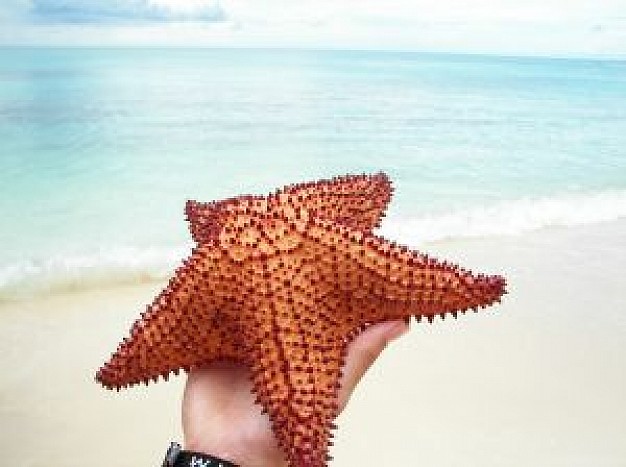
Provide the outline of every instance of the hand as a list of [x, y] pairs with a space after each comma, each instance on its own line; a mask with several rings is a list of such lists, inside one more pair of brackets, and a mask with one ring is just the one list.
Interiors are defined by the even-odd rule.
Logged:
[[[251, 391], [252, 386], [247, 369], [239, 366], [225, 364], [190, 372], [184, 394], [182, 412], [182, 419], [186, 450], [207, 453], [236, 463], [244, 467], [282, 467], [287, 465], [273, 435], [267, 414], [261, 414], [260, 406], [254, 403], [255, 398]], [[366, 330], [350, 343], [338, 397], [340, 412], [345, 407], [358, 382], [389, 342], [406, 332], [409, 325], [402, 321], [391, 321], [373, 326]]]

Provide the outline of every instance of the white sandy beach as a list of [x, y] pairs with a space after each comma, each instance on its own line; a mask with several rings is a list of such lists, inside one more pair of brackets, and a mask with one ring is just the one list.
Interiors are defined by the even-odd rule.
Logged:
[[[522, 236], [446, 242], [424, 246], [425, 251], [482, 272], [506, 274], [510, 292], [502, 305], [480, 313], [428, 324], [412, 324], [412, 332], [391, 346], [368, 374], [338, 423], [333, 466], [421, 465], [428, 466], [591, 466], [614, 467], [626, 465], [626, 258], [626, 220], [583, 227], [546, 230]], [[102, 389], [93, 380], [94, 373], [162, 284], [96, 290], [0, 304], [0, 414], [2, 465], [17, 467], [111, 467], [158, 466], [169, 441], [180, 438], [179, 409], [183, 378], [113, 394]]]

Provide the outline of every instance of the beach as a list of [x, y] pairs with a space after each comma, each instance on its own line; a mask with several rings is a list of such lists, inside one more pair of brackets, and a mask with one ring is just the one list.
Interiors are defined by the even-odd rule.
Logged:
[[[338, 419], [332, 466], [416, 465], [441, 466], [624, 466], [626, 457], [626, 297], [622, 275], [626, 264], [626, 219], [573, 227], [551, 227], [524, 234], [432, 242], [418, 248], [439, 258], [452, 260], [478, 272], [505, 274], [509, 293], [500, 305], [482, 311], [427, 323], [412, 323], [410, 333], [390, 345], [361, 383], [346, 411]], [[136, 285], [96, 286], [78, 291], [60, 291], [0, 302], [0, 413], [2, 464], [17, 466], [106, 466], [129, 467], [159, 465], [169, 441], [181, 439], [179, 416], [184, 377], [117, 392], [104, 391], [94, 380], [94, 373], [115, 348], [144, 307], [162, 287], [165, 281], [147, 281]]]
[[502, 304], [455, 319], [412, 324], [412, 331], [389, 347], [362, 382], [347, 410], [339, 418], [331, 466], [379, 465], [478, 466], [626, 466], [626, 298], [623, 275], [626, 265], [626, 64], [625, 60], [424, 53], [407, 51], [110, 47], [1, 47], [0, 52], [0, 307], [0, 463], [19, 467], [136, 466], [159, 465], [170, 440], [181, 440], [180, 406], [185, 377], [117, 392], [103, 390], [93, 377], [193, 245], [183, 210], [188, 199], [206, 202], [247, 194], [264, 195], [286, 185], [360, 173], [386, 173], [395, 189], [379, 234], [479, 273], [505, 275], [509, 292]]

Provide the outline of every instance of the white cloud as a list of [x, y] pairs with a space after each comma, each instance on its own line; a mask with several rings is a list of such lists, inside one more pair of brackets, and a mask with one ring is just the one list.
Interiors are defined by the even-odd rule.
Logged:
[[152, 22], [192, 21], [203, 21], [212, 22], [224, 20], [224, 13], [217, 0], [190, 0], [177, 2], [164, 0], [31, 0], [30, 11], [30, 17], [34, 20], [46, 23], [71, 24], [90, 23], [129, 23]]

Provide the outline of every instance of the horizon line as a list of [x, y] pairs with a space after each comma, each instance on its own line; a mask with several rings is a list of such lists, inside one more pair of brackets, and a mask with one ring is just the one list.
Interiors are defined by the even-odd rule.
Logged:
[[490, 51], [431, 50], [423, 49], [398, 48], [382, 47], [378, 48], [366, 47], [349, 47], [281, 45], [262, 45], [256, 46], [231, 44], [233, 45], [185, 44], [59, 44], [0, 44], [0, 49], [127, 49], [169, 49], [192, 50], [216, 50], [285, 51], [324, 52], [367, 52], [398, 53], [430, 55], [469, 56], [479, 57], [512, 58], [566, 60], [611, 61], [626, 61], [626, 54], [583, 54], [569, 53], [565, 54], [533, 53]]

